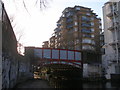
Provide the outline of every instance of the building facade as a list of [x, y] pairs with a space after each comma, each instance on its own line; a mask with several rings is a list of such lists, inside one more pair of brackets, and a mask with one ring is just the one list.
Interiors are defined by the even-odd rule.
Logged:
[[42, 47], [45, 48], [49, 48], [49, 41], [44, 41]]
[[114, 74], [120, 74], [120, 65], [119, 65], [120, 63], [120, 1], [118, 0], [119, 2], [108, 2], [104, 4], [103, 8], [103, 12], [104, 28], [104, 32], [105, 46], [104, 44], [105, 51], [105, 55], [103, 55], [103, 62], [104, 66], [103, 64], [105, 71], [105, 75], [107, 79], [111, 79]]
[[[54, 35], [55, 33], [55, 40], [54, 42], [55, 48], [70, 49], [75, 50], [92, 51], [99, 52], [100, 50], [100, 39], [101, 23], [101, 19], [96, 17], [98, 16], [94, 13], [92, 12], [94, 11], [90, 9], [92, 8], [88, 8], [80, 6], [74, 6], [76, 7], [72, 7], [64, 8], [66, 9], [62, 12], [62, 16], [60, 18], [57, 23], [57, 28], [53, 31], [55, 31]], [[50, 41], [51, 43], [51, 40]]]
[[49, 40], [49, 47], [51, 48], [55, 48], [55, 36], [53, 35]]

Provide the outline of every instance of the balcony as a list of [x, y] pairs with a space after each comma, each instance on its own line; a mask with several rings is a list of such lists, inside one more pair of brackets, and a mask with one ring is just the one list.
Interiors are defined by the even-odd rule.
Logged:
[[88, 18], [82, 18], [82, 21], [90, 21], [90, 19]]
[[73, 19], [70, 18], [65, 20], [67, 21], [65, 22], [69, 23], [73, 21]]
[[108, 13], [107, 16], [108, 17], [112, 17], [113, 15], [112, 11]]
[[108, 30], [113, 31], [114, 29], [113, 25], [112, 27], [111, 25], [108, 29]]
[[110, 22], [109, 24], [108, 27], [109, 25], [108, 30], [113, 31], [114, 29], [114, 24], [111, 20], [111, 24]]
[[82, 50], [90, 50], [94, 51], [96, 49], [90, 45], [83, 45], [82, 48]]
[[82, 32], [85, 33], [91, 33], [91, 30], [83, 29], [82, 28]]
[[82, 44], [94, 44], [95, 42], [93, 40], [89, 39], [85, 38], [87, 39], [83, 39], [82, 42]]
[[73, 27], [73, 24], [69, 24], [71, 25], [67, 25], [66, 28], [69, 29]]
[[85, 27], [91, 27], [91, 24], [82, 23], [82, 25], [80, 26]]
[[83, 37], [86, 38], [91, 38], [91, 35], [83, 34]]
[[58, 23], [57, 25], [58, 27], [62, 25]]
[[66, 17], [69, 17], [74, 15], [74, 12], [70, 11], [66, 13]]
[[112, 15], [118, 16], [118, 12], [115, 8], [115, 10], [111, 10], [108, 12], [107, 17], [111, 17], [110, 18], [114, 16]]
[[116, 41], [112, 41], [114, 42], [110, 42], [109, 44], [110, 46], [114, 46], [119, 43]]

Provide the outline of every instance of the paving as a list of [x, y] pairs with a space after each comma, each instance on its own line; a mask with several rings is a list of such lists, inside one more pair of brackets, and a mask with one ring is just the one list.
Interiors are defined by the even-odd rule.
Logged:
[[31, 79], [33, 80], [28, 80], [22, 83], [18, 84], [15, 88], [15, 90], [19, 89], [19, 88], [23, 89], [21, 88], [27, 88], [25, 89], [29, 88], [29, 89], [33, 88], [36, 89], [34, 88], [38, 89], [49, 88], [53, 88], [49, 85], [48, 81], [39, 79]]

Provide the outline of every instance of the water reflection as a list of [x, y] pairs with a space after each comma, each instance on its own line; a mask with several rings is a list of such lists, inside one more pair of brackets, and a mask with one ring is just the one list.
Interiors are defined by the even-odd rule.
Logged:
[[118, 83], [112, 82], [114, 83], [110, 82], [101, 82], [103, 83], [99, 82], [90, 82], [92, 83], [88, 82], [90, 83], [86, 82], [88, 83], [83, 83], [82, 87], [83, 85], [83, 89], [86, 88], [120, 88], [120, 83]]
[[[56, 88], [83, 88], [83, 90], [85, 90], [91, 88], [92, 89], [93, 88], [93, 89], [102, 89], [103, 90], [103, 89], [115, 89], [116, 90], [117, 89], [117, 90], [120, 89], [120, 83], [114, 83], [114, 82], [84, 82], [84, 83], [80, 83], [80, 82], [78, 83], [78, 82], [72, 82], [71, 84], [70, 82], [66, 82], [66, 83], [62, 82], [62, 84], [59, 83], [58, 86], [55, 86]], [[58, 87], [59, 86], [59, 87]]]
[[120, 90], [120, 82], [104, 82], [106, 81], [102, 82], [103, 81], [99, 82], [100, 81], [96, 82], [98, 81], [88, 82], [82, 82], [78, 80], [68, 80], [70, 81], [66, 80], [55, 80], [53, 81], [52, 79], [53, 83], [52, 81], [53, 85], [52, 83], [53, 87], [58, 88], [82, 88], [82, 90], [85, 90], [91, 88], [91, 89], [95, 89], [96, 90], [96, 89], [103, 90], [105, 89], [106, 90], [110, 89], [115, 90], [113, 89], [117, 90]]

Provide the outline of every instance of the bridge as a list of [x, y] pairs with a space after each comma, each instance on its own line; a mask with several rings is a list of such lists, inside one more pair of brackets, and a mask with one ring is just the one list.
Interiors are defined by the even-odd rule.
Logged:
[[82, 64], [81, 51], [75, 50], [60, 49], [44, 48], [27, 47], [26, 47], [25, 50], [25, 54], [26, 56], [31, 58], [32, 60], [32, 62], [35, 66], [36, 64], [39, 65], [41, 67], [45, 65], [56, 64], [61, 64], [70, 65], [78, 68], [82, 68]]
[[25, 48], [25, 53], [26, 57], [28, 57], [32, 60], [30, 60], [32, 64], [33, 70], [33, 72], [39, 72], [41, 78], [43, 79], [47, 79], [50, 83], [54, 81], [54, 83], [59, 81], [59, 83], [62, 81], [66, 82], [70, 81], [69, 82], [73, 83], [74, 79], [76, 81], [74, 82], [80, 81], [82, 77], [82, 52], [77, 50], [60, 49], [44, 48], [28, 47]]

